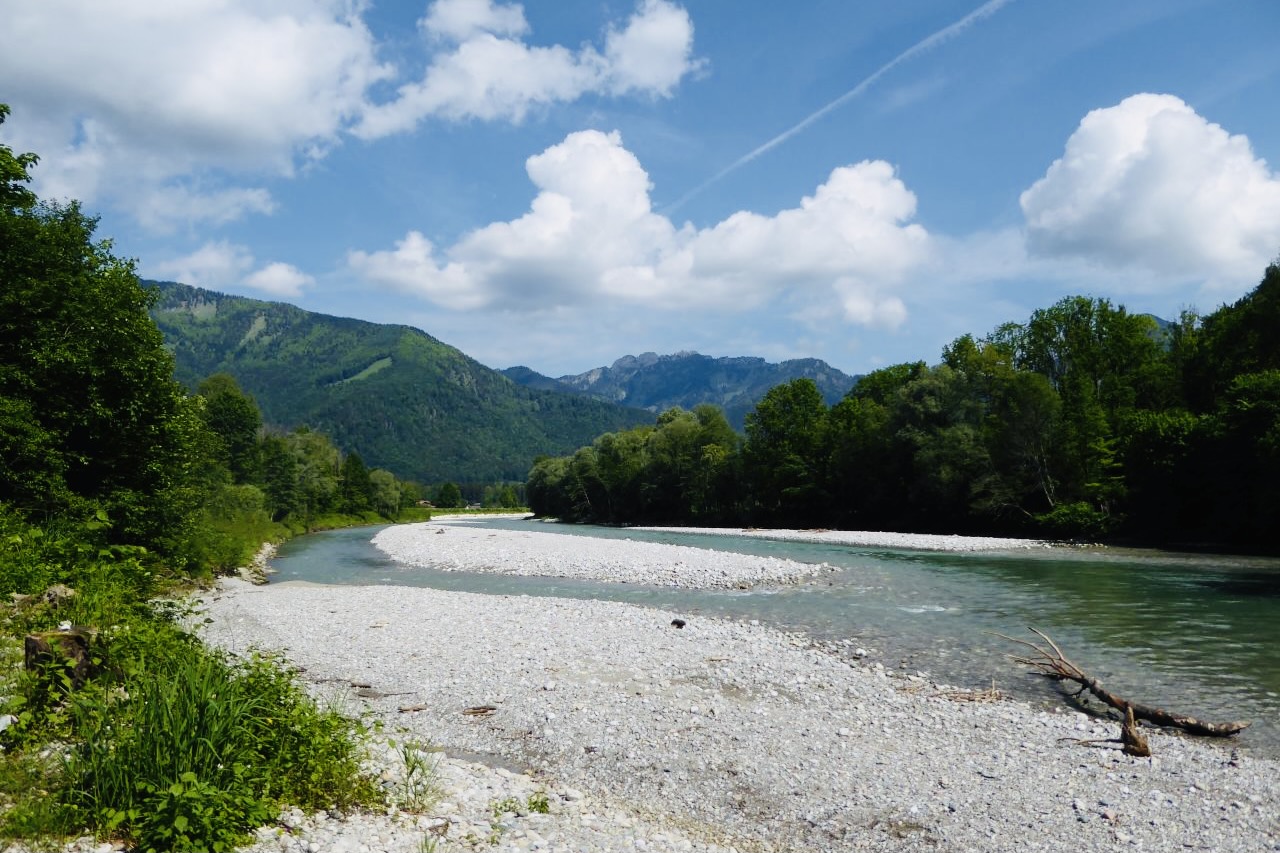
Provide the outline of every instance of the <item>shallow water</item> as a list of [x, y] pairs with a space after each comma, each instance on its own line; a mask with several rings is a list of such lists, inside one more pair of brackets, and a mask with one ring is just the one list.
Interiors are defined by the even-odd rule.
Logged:
[[310, 535], [285, 543], [273, 564], [275, 581], [298, 580], [336, 584], [397, 584], [486, 593], [609, 599], [672, 609], [688, 618], [703, 614], [758, 620], [826, 640], [854, 640], [890, 669], [925, 672], [938, 681], [974, 687], [991, 686], [1026, 699], [1063, 704], [1057, 687], [1011, 663], [1005, 656], [1018, 648], [990, 632], [1034, 639], [1025, 629], [1032, 625], [1053, 637], [1071, 659], [1125, 698], [1216, 721], [1251, 719], [1255, 725], [1229, 744], [1280, 758], [1280, 561], [1110, 549], [1043, 549], [988, 553], [937, 553], [497, 520], [465, 523], [550, 533], [653, 541], [827, 563], [840, 569], [808, 584], [751, 590], [701, 591], [567, 580], [443, 572], [394, 563], [369, 543], [377, 528], [358, 528]]

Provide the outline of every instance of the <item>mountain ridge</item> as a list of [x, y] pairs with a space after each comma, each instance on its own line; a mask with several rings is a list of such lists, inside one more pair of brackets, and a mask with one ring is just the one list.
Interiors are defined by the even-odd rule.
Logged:
[[742, 430], [747, 415], [771, 387], [799, 378], [813, 379], [828, 404], [838, 402], [856, 383], [859, 377], [848, 375], [817, 358], [792, 359], [774, 364], [756, 356], [712, 357], [692, 351], [681, 351], [666, 356], [651, 352], [619, 357], [612, 365], [593, 368], [580, 374], [554, 378], [545, 376], [524, 366], [508, 368], [502, 372], [513, 380], [529, 387], [566, 388], [586, 396], [656, 412], [675, 407], [690, 409], [702, 402], [718, 405], [735, 429]]
[[386, 468], [402, 478], [430, 481], [486, 482], [523, 480], [537, 455], [567, 453], [605, 433], [652, 421], [650, 413], [576, 395], [521, 386], [419, 329], [308, 312], [290, 304], [230, 295], [174, 282], [145, 281], [160, 294], [152, 314], [174, 356], [176, 378], [192, 390], [211, 373], [227, 372], [256, 400], [266, 423], [284, 430], [306, 425], [326, 434], [345, 452], [358, 452], [368, 466]]

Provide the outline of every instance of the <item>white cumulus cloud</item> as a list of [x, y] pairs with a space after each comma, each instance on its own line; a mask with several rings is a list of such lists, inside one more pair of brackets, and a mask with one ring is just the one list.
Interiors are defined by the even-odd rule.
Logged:
[[603, 52], [588, 44], [574, 50], [560, 45], [534, 46], [523, 40], [529, 29], [521, 5], [496, 4], [488, 0], [437, 0], [419, 25], [431, 40], [450, 42], [450, 49], [435, 54], [421, 79], [402, 85], [393, 101], [369, 108], [355, 132], [368, 139], [410, 130], [426, 117], [521, 121], [531, 109], [574, 100], [590, 92], [668, 96], [683, 77], [702, 66], [693, 56], [693, 24], [686, 10], [666, 0], [644, 0], [623, 27], [609, 27]]
[[288, 263], [272, 262], [255, 269], [255, 258], [247, 247], [227, 241], [209, 241], [190, 254], [153, 264], [146, 272], [151, 277], [175, 281], [209, 289], [233, 289], [248, 288], [273, 296], [295, 298], [301, 296], [304, 288], [314, 283], [314, 278]]
[[173, 213], [189, 221], [221, 222], [233, 213], [270, 208], [262, 190], [245, 190], [208, 177], [212, 172], [288, 175], [302, 159], [335, 142], [341, 129], [365, 108], [366, 89], [391, 72], [377, 60], [375, 42], [359, 16], [359, 5], [336, 0], [177, 0], [170, 2], [43, 0], [8, 10], [0, 34], [0, 75], [14, 110], [14, 141], [46, 155], [36, 175], [40, 192], [95, 202], [106, 196], [157, 225], [161, 212], [148, 208], [158, 194]]
[[209, 241], [188, 255], [156, 263], [146, 272], [153, 277], [175, 281], [194, 286], [216, 289], [232, 285], [241, 280], [253, 267], [253, 255], [247, 247], [225, 241]]
[[1021, 198], [1031, 253], [1042, 256], [1082, 259], [1107, 268], [1134, 268], [1171, 276], [1200, 278], [1210, 282], [1255, 278], [1280, 247], [1280, 179], [1252, 150], [1249, 140], [1203, 118], [1179, 98], [1169, 95], [1137, 94], [1115, 106], [1088, 113], [1067, 142], [1065, 152]]
[[529, 27], [521, 6], [496, 4], [490, 0], [438, 0], [430, 6], [426, 15], [419, 23], [424, 32], [433, 37], [460, 43], [483, 33], [505, 36], [520, 36], [528, 33]]
[[266, 187], [267, 180], [291, 177], [354, 133], [369, 139], [412, 130], [422, 119], [518, 121], [538, 106], [569, 102], [587, 93], [665, 96], [700, 63], [692, 57], [693, 28], [687, 11], [668, 0], [642, 0], [629, 20], [603, 28], [602, 47], [529, 44], [529, 26], [521, 6], [487, 0], [436, 0], [421, 19], [421, 72], [384, 103], [376, 86], [406, 79], [379, 57], [383, 49], [365, 23], [366, 0], [94, 0], [42, 0], [8, 9], [0, 33], [0, 78], [15, 115], [5, 128], [6, 144], [42, 154], [34, 188], [46, 197], [116, 205], [151, 230], [165, 231], [181, 225], [219, 225], [248, 214], [273, 212], [277, 204]]
[[925, 229], [911, 221], [917, 201], [888, 163], [867, 161], [838, 169], [797, 207], [770, 216], [743, 211], [708, 229], [679, 226], [651, 209], [649, 176], [616, 132], [581, 131], [527, 160], [526, 169], [538, 192], [524, 216], [475, 229], [448, 247], [436, 247], [419, 232], [411, 232], [391, 250], [349, 252], [348, 266], [368, 282], [415, 294], [446, 309], [543, 310], [609, 301], [677, 311], [693, 307], [743, 310], [774, 302], [825, 300], [852, 323], [891, 327], [901, 324], [907, 311], [896, 289], [927, 257], [931, 243]]
[[314, 283], [314, 279], [311, 275], [304, 273], [293, 265], [281, 262], [273, 262], [245, 277], [242, 282], [246, 286], [273, 296], [297, 298], [301, 296], [304, 288]]

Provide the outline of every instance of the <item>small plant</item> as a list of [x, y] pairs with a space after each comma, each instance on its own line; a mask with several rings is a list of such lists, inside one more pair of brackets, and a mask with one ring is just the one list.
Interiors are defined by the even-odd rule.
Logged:
[[434, 781], [435, 764], [427, 758], [426, 745], [413, 741], [400, 744], [399, 751], [404, 768], [404, 782], [400, 805], [403, 810], [414, 812], [422, 812], [427, 810], [438, 795], [438, 790]]
[[529, 795], [527, 802], [527, 811], [531, 813], [544, 814], [550, 813], [550, 802], [548, 796], [545, 791], [538, 791]]
[[514, 814], [521, 810], [521, 803], [516, 797], [508, 797], [502, 800], [494, 802], [491, 807], [491, 812], [495, 820], [499, 819], [503, 814], [511, 813]]

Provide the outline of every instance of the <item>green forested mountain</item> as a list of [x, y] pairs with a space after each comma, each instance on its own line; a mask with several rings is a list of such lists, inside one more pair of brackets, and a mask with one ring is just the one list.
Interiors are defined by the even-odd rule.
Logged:
[[176, 378], [191, 389], [214, 373], [227, 372], [255, 399], [267, 424], [284, 428], [304, 424], [329, 436], [343, 451], [358, 453], [366, 463], [422, 482], [522, 480], [537, 454], [565, 453], [602, 432], [634, 426], [652, 415], [590, 398], [522, 387], [418, 329], [315, 314], [290, 305], [232, 296], [170, 282], [146, 282], [161, 294], [152, 314], [176, 360]]
[[691, 410], [703, 403], [721, 408], [730, 424], [739, 430], [743, 429], [746, 416], [772, 387], [800, 378], [812, 379], [828, 404], [838, 402], [856, 383], [857, 377], [848, 375], [818, 359], [799, 359], [773, 363], [754, 357], [712, 357], [693, 352], [683, 352], [670, 355], [644, 354], [619, 358], [611, 366], [596, 368], [581, 374], [550, 379], [522, 366], [502, 371], [512, 380], [529, 387], [576, 391], [589, 396], [659, 413], [675, 407]]

